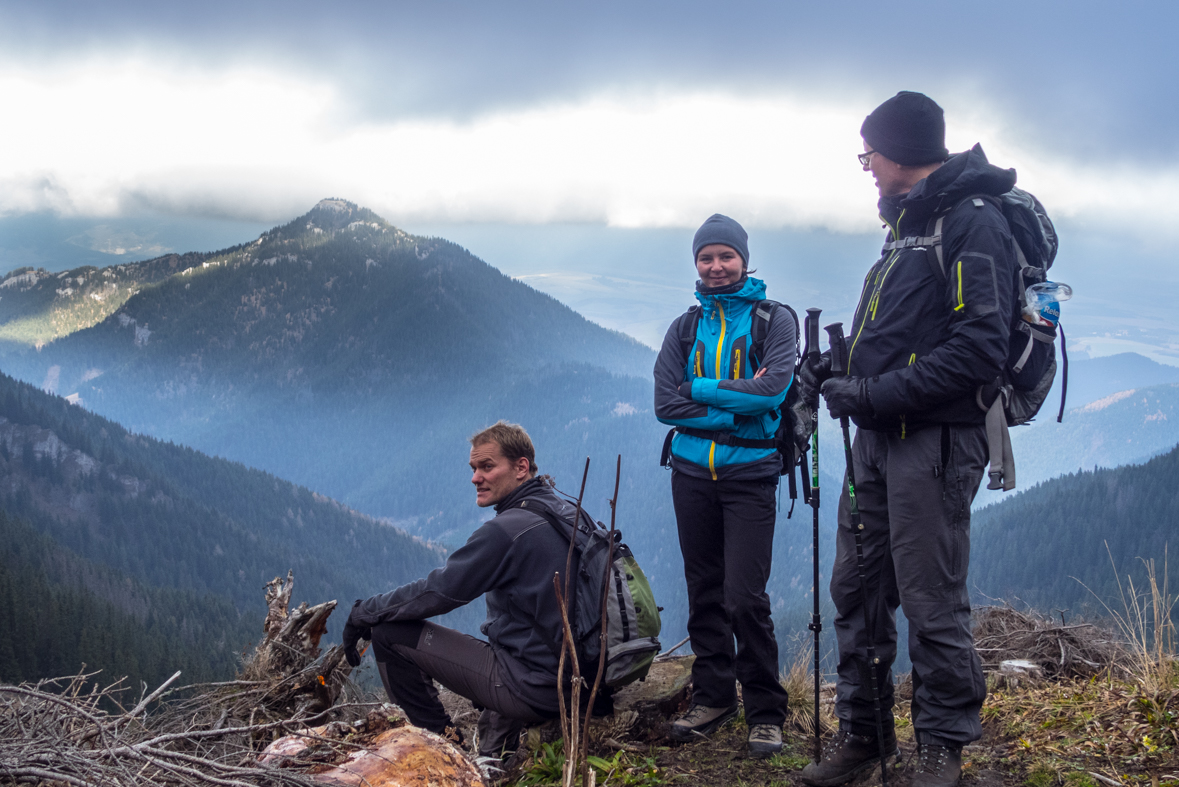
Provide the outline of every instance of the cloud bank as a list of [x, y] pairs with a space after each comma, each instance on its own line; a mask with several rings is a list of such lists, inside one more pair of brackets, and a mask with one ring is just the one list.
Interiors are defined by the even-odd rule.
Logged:
[[[257, 66], [208, 70], [168, 68], [147, 59], [96, 59], [37, 69], [0, 64], [0, 89], [13, 122], [0, 129], [0, 146], [21, 154], [0, 159], [0, 213], [51, 210], [66, 214], [113, 215], [143, 210], [276, 221], [300, 213], [324, 195], [357, 200], [396, 222], [602, 223], [624, 227], [694, 226], [712, 211], [728, 212], [754, 227], [820, 227], [842, 232], [874, 232], [875, 189], [853, 156], [862, 148], [857, 130], [873, 99], [824, 100], [779, 89], [756, 92], [661, 90], [604, 91], [581, 99], [486, 111], [464, 120], [418, 117], [357, 120], [347, 109], [348, 98], [334, 82]], [[947, 111], [949, 147], [960, 150], [980, 140], [994, 163], [1018, 168], [1021, 184], [1034, 191], [1054, 213], [1091, 225], [1157, 237], [1179, 233], [1179, 166], [1145, 168], [1035, 149], [1020, 135], [1020, 125], [976, 95], [962, 91], [938, 96]]]

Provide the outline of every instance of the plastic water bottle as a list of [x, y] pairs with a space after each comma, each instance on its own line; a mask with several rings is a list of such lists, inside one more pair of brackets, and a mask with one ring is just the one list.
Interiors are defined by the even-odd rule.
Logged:
[[1032, 285], [1026, 289], [1026, 300], [1027, 304], [1023, 309], [1023, 319], [1031, 324], [1055, 327], [1059, 323], [1060, 315], [1060, 303], [1071, 298], [1073, 293], [1069, 285], [1057, 282], [1046, 281]]

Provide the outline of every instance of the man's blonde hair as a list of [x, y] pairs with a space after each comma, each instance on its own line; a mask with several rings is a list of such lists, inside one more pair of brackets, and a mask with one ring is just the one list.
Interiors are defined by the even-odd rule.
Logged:
[[534, 446], [527, 432], [520, 425], [500, 420], [495, 424], [480, 431], [469, 438], [470, 444], [475, 447], [489, 443], [496, 443], [505, 457], [512, 463], [523, 457], [528, 459], [530, 475], [534, 475], [539, 471], [535, 459], [535, 451]]

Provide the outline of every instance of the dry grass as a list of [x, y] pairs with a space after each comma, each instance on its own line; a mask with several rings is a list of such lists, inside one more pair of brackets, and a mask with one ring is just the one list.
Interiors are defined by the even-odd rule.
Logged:
[[[814, 734], [814, 699], [813, 644], [809, 641], [800, 644], [790, 665], [784, 669], [780, 677], [781, 684], [788, 690], [789, 702], [785, 727], [809, 735]], [[820, 712], [820, 722], [823, 735], [833, 734], [839, 724], [834, 715], [833, 688], [828, 686], [822, 691], [827, 697], [821, 697]]]
[[1139, 558], [1145, 570], [1145, 579], [1136, 586], [1133, 576], [1127, 574], [1124, 584], [1117, 573], [1113, 558], [1106, 543], [1107, 552], [1117, 580], [1119, 610], [1100, 598], [1099, 601], [1109, 614], [1127, 643], [1133, 659], [1133, 673], [1147, 692], [1155, 693], [1161, 690], [1173, 674], [1176, 649], [1175, 608], [1179, 598], [1170, 592], [1168, 577], [1168, 552], [1164, 546], [1162, 576], [1158, 573], [1155, 560]]

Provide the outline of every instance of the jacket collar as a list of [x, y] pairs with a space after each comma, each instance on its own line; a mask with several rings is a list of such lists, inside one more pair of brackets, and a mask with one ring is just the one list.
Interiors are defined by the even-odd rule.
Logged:
[[540, 491], [549, 489], [547, 484], [539, 478], [534, 478], [525, 482], [514, 490], [506, 497], [493, 507], [497, 515], [516, 506], [520, 501], [528, 497], [536, 495]]
[[[747, 302], [753, 302], [765, 299], [766, 286], [763, 280], [747, 276], [743, 281], [729, 287], [710, 289], [697, 287], [696, 298], [705, 310], [711, 309], [715, 303], [719, 301], [726, 306], [736, 301]], [[733, 288], [738, 288], [734, 291], [729, 292]]]
[[1002, 169], [989, 163], [980, 145], [976, 144], [971, 150], [953, 156], [926, 178], [920, 181], [907, 194], [881, 198], [878, 203], [881, 217], [891, 226], [895, 227], [900, 219], [905, 226], [897, 228], [902, 237], [912, 232], [923, 233], [929, 217], [939, 211], [951, 208], [963, 199], [975, 195], [999, 196], [1011, 190], [1016, 181], [1015, 169]]

